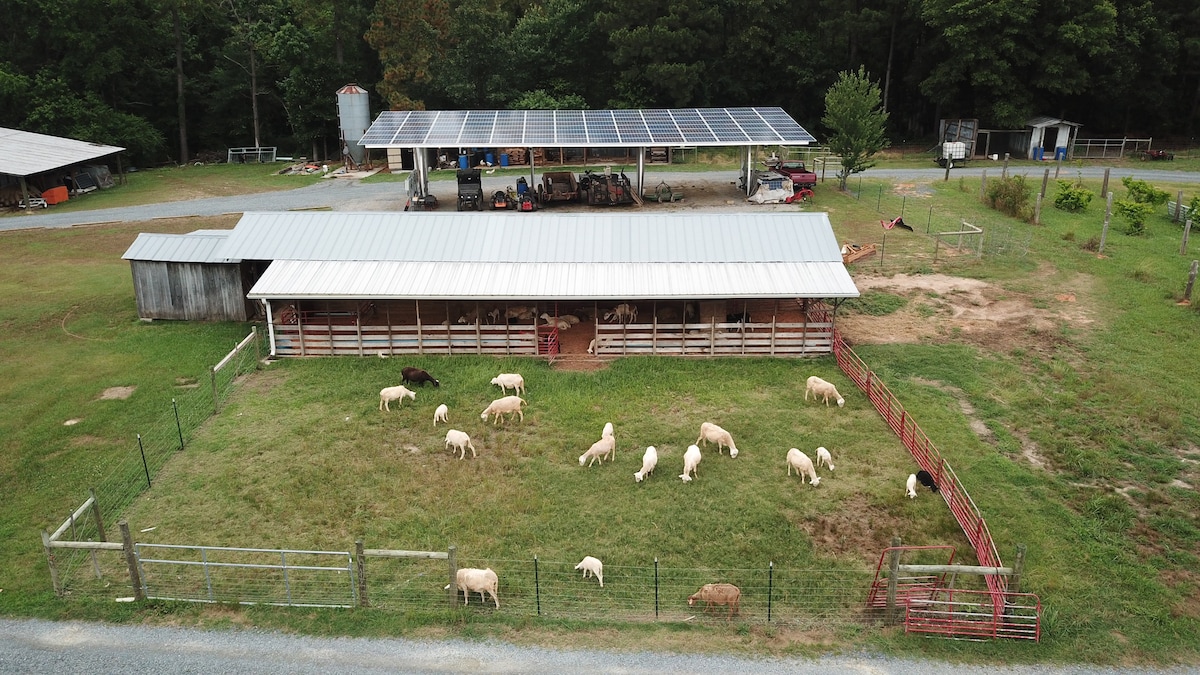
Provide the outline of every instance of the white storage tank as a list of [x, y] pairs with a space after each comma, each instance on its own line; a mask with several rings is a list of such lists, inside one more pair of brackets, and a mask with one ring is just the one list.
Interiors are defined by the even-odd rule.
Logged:
[[365, 134], [370, 125], [369, 97], [368, 92], [354, 83], [349, 83], [336, 92], [340, 131], [355, 163], [362, 164], [365, 157], [365, 149], [358, 142]]

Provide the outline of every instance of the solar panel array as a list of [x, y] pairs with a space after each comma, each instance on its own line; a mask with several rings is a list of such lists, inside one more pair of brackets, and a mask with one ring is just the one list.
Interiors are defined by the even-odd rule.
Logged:
[[688, 146], [803, 145], [815, 142], [815, 138], [779, 107], [622, 110], [524, 110], [422, 111], [386, 111], [381, 113], [359, 142], [363, 146], [373, 148], [457, 147], [607, 147]]

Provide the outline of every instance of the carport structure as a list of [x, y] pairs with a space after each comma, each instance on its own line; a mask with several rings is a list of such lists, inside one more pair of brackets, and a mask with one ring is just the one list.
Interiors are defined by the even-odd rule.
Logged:
[[[125, 148], [41, 134], [9, 128], [0, 128], [0, 187], [3, 187], [3, 177], [14, 177], [19, 187], [21, 203], [30, 204], [28, 181], [30, 177], [119, 153]], [[26, 209], [27, 214], [33, 209]]]
[[[816, 139], [780, 107], [744, 107], [733, 108], [634, 109], [628, 110], [552, 110], [386, 111], [380, 114], [358, 143], [366, 148], [413, 149], [417, 196], [428, 195], [429, 151], [444, 147], [522, 147], [530, 150], [530, 186], [536, 185], [533, 149], [541, 147], [580, 148], [636, 148], [638, 159], [635, 184], [636, 194], [643, 194], [645, 150], [651, 147], [745, 147], [745, 167], [752, 167], [752, 147], [764, 145], [806, 146]], [[748, 179], [745, 186], [749, 194], [751, 187]]]
[[[823, 300], [835, 305], [859, 294], [845, 267], [825, 213], [565, 214], [529, 219], [514, 214], [312, 213], [246, 213], [219, 250], [219, 258], [270, 262], [246, 297], [264, 303], [273, 356], [456, 354], [584, 355], [590, 344], [598, 357], [637, 354], [712, 356], [816, 356], [832, 352], [833, 317]], [[637, 310], [636, 317], [604, 319], [622, 304]], [[555, 318], [569, 315], [581, 320], [565, 329]]]

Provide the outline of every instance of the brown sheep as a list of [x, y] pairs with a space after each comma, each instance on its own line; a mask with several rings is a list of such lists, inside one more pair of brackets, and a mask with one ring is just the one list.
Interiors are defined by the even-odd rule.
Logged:
[[705, 612], [709, 612], [712, 605], [727, 605], [729, 609], [727, 620], [737, 613], [739, 609], [741, 591], [737, 586], [725, 583], [709, 584], [703, 586], [694, 594], [688, 597], [688, 605], [693, 607], [698, 600], [706, 603]]

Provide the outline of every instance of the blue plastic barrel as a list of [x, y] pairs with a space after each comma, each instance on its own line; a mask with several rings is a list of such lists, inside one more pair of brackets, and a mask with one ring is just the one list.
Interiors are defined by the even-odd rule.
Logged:
[[1032, 157], [1033, 160], [1040, 161], [1044, 159], [1044, 148], [1040, 147], [1033, 148]]
[[469, 169], [469, 162], [467, 154], [460, 154], [458, 159], [460, 169]]
[[485, 154], [485, 161], [488, 166], [494, 166], [495, 160], [494, 154], [490, 152]]
[[1055, 160], [1065, 160], [1067, 157], [1067, 148], [1064, 146], [1060, 146], [1055, 148]]
[[500, 167], [509, 167], [509, 155], [506, 153], [500, 153]]

